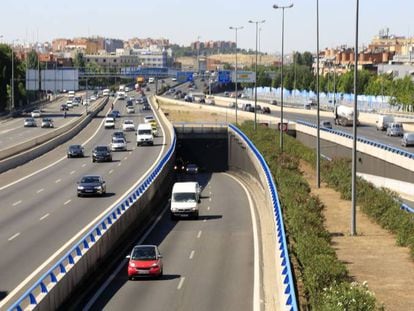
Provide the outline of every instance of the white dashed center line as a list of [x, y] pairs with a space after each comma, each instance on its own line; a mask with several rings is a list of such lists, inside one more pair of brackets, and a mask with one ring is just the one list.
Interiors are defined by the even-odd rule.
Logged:
[[37, 190], [36, 193], [38, 194], [44, 191], [43, 187], [42, 189]]
[[208, 220], [204, 219], [203, 222], [206, 222]]
[[121, 166], [122, 163], [118, 163], [118, 166]]
[[83, 165], [82, 163], [82, 167], [85, 167], [86, 166], [85, 162]]
[[64, 205], [66, 205], [70, 203], [71, 201], [71, 199], [67, 200], [65, 203], [64, 201]]
[[131, 153], [133, 152], [129, 152], [129, 155], [133, 154]]
[[209, 200], [211, 203], [212, 200], [210, 196]]
[[8, 241], [11, 241], [20, 235], [20, 233], [17, 233], [15, 234], [8, 239]]
[[57, 183], [61, 182], [61, 179], [58, 179], [54, 182]]
[[210, 206], [209, 207], [208, 205], [207, 210], [210, 210]]
[[182, 288], [185, 278], [186, 277], [181, 277], [180, 281], [178, 285], [177, 290], [180, 290]]
[[39, 219], [41, 221], [48, 217], [50, 214], [48, 213], [46, 214]]
[[190, 260], [193, 259], [195, 251], [193, 250], [192, 250], [189, 257]]
[[197, 235], [197, 238], [200, 238], [202, 234], [202, 231], [200, 230]]
[[12, 206], [16, 206], [22, 203], [22, 201], [20, 200], [18, 201], [13, 203]]
[[72, 175], [77, 171], [74, 170], [69, 173]]
[[112, 174], [113, 173], [113, 169], [112, 168], [109, 172], [109, 174]]
[[124, 157], [124, 160], [127, 160], [128, 158], [129, 157]]

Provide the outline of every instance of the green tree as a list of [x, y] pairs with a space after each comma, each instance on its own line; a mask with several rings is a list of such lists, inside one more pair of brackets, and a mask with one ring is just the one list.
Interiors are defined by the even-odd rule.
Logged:
[[36, 52], [37, 51], [31, 50], [27, 55], [27, 69], [37, 69], [38, 67], [38, 56]]
[[74, 63], [74, 67], [83, 69], [84, 67], [85, 69], [85, 61], [83, 53], [77, 52], [79, 53], [76, 53], [73, 63]]

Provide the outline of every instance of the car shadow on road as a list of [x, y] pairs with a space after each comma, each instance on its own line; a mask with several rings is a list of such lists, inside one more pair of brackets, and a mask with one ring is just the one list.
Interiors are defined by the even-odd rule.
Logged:
[[6, 291], [0, 291], [0, 301], [4, 299], [8, 294], [8, 292]]

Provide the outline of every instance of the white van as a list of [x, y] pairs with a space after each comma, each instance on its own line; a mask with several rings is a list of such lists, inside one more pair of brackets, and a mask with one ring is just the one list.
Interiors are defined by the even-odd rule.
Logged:
[[394, 122], [394, 117], [389, 115], [379, 115], [377, 120], [376, 123], [376, 129], [379, 130], [383, 131], [387, 129], [389, 124]]
[[178, 182], [173, 185], [170, 208], [171, 214], [171, 219], [175, 219], [176, 216], [187, 217], [191, 217], [197, 219], [199, 215], [199, 207], [198, 205], [200, 201], [201, 188], [198, 182]]
[[404, 133], [403, 137], [401, 141], [401, 145], [404, 147], [410, 146], [414, 145], [414, 133], [412, 132], [410, 133]]
[[153, 139], [152, 128], [151, 124], [147, 123], [142, 123], [138, 125], [138, 126], [136, 134], [137, 134], [137, 146], [144, 145], [150, 145], [152, 146], [154, 144]]

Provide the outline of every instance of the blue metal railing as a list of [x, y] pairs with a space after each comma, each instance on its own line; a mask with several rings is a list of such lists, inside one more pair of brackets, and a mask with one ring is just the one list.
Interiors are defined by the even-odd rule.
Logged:
[[284, 293], [288, 296], [285, 305], [292, 311], [298, 310], [293, 276], [292, 273], [287, 245], [286, 235], [284, 227], [282, 211], [275, 183], [270, 170], [264, 158], [255, 146], [244, 133], [235, 126], [231, 124], [228, 127], [238, 134], [248, 146], [254, 154], [260, 163], [263, 170], [266, 176], [269, 191], [271, 195], [275, 218], [275, 222], [277, 235], [277, 240], [280, 253], [281, 261], [282, 280], [285, 287]]
[[174, 133], [173, 141], [167, 152], [153, 170], [149, 174], [147, 178], [143, 181], [133, 190], [118, 204], [113, 208], [102, 218], [100, 222], [91, 229], [53, 266], [39, 278], [39, 280], [26, 291], [8, 310], [13, 310], [20, 311], [24, 309], [21, 306], [22, 302], [28, 301], [32, 307], [38, 304], [35, 292], [46, 294], [50, 293], [46, 284], [58, 282], [58, 275], [67, 273], [66, 265], [70, 264], [72, 267], [75, 263], [75, 257], [82, 257], [88, 250], [119, 218], [130, 207], [137, 201], [157, 177], [170, 159], [174, 152], [176, 144], [176, 137]]

